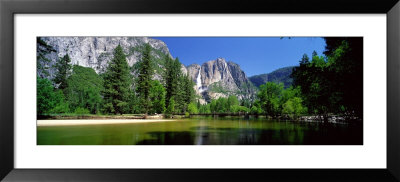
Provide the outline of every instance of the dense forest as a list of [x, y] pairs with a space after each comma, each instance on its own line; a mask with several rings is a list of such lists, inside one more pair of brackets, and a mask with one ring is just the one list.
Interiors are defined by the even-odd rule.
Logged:
[[[268, 82], [259, 85], [255, 100], [238, 99], [234, 94], [226, 98], [221, 97], [206, 104], [200, 103], [194, 89], [195, 84], [190, 78], [188, 74], [184, 74], [181, 70], [181, 64], [178, 58], [173, 59], [166, 55], [162, 60], [165, 67], [162, 71], [162, 77], [160, 81], [153, 79], [154, 72], [159, 70], [151, 53], [152, 49], [150, 45], [146, 45], [143, 49], [143, 54], [140, 61], [132, 67], [127, 64], [126, 57], [120, 45], [114, 49], [113, 57], [104, 73], [97, 74], [94, 69], [71, 64], [71, 60], [68, 54], [58, 59], [55, 66], [56, 70], [55, 76], [51, 81], [44, 76], [37, 76], [37, 115], [68, 114], [96, 114], [100, 115], [141, 114], [147, 115], [160, 114], [170, 117], [175, 114], [201, 114], [234, 113], [261, 115], [277, 118], [288, 118], [295, 119], [303, 115], [313, 115], [325, 120], [333, 115], [339, 115], [355, 119], [362, 119], [363, 97], [363, 38], [340, 38], [330, 37], [325, 39], [326, 43], [325, 52], [319, 56], [315, 51], [310, 59], [305, 53], [300, 59], [298, 66], [290, 68], [292, 72], [290, 78], [293, 85], [287, 85], [287, 80], [283, 82]], [[131, 75], [133, 68], [135, 72], [135, 78]], [[38, 61], [44, 61], [39, 54]], [[45, 45], [43, 41], [38, 43]]]

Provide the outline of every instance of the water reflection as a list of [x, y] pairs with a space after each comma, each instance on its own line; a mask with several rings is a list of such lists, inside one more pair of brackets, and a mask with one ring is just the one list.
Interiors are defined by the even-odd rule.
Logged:
[[151, 132], [147, 133], [147, 134], [151, 135], [153, 139], [147, 139], [140, 141], [135, 144], [142, 145], [161, 145], [159, 144], [168, 145], [192, 145], [194, 142], [195, 135], [191, 132]]
[[124, 124], [114, 125], [80, 126], [48, 127], [38, 127], [38, 144], [54, 144], [61, 145], [65, 144], [78, 145], [130, 145], [134, 144], [139, 145], [363, 145], [363, 140], [362, 123], [348, 124], [312, 123], [285, 121], [280, 121], [257, 119], [252, 119], [248, 120], [231, 118], [195, 118], [171, 122], [149, 123]]

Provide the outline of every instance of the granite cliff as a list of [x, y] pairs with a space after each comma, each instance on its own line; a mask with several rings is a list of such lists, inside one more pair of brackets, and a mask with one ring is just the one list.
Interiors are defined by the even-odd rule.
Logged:
[[195, 88], [197, 93], [202, 96], [204, 100], [208, 102], [211, 99], [215, 99], [221, 97], [227, 97], [230, 95], [236, 95], [240, 99], [253, 99], [256, 90], [252, 84], [248, 79], [245, 73], [241, 70], [239, 65], [235, 63], [229, 61], [229, 62], [222, 58], [217, 58], [219, 59], [209, 61], [202, 64], [201, 66], [197, 64], [193, 64], [187, 67], [188, 73], [192, 79], [196, 84]]

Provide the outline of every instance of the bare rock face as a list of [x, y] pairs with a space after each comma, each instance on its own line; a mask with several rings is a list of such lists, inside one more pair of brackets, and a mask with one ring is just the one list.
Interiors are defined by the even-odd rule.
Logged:
[[192, 64], [188, 66], [186, 67], [188, 68], [186, 68], [188, 72], [191, 79], [192, 79], [195, 83], [198, 76], [201, 66], [197, 64]]
[[212, 99], [216, 99], [220, 97], [227, 97], [230, 95], [236, 95], [240, 99], [252, 99], [255, 93], [255, 89], [251, 82], [248, 79], [245, 74], [240, 68], [240, 66], [232, 62], [226, 62], [226, 60], [222, 58], [218, 58], [218, 59], [206, 62], [203, 65], [193, 64], [187, 67], [188, 72], [193, 81], [196, 83], [195, 86], [196, 93], [201, 96], [204, 100], [208, 102]]
[[247, 77], [245, 73], [241, 70], [239, 65], [231, 61], [227, 63], [232, 76], [241, 93], [247, 94], [245, 93], [251, 93], [251, 94], [255, 92], [255, 88], [254, 88], [252, 83]]
[[203, 64], [202, 67], [203, 68], [201, 74], [205, 76], [203, 77], [202, 78], [202, 83], [205, 85], [209, 86], [213, 84], [215, 85], [219, 84], [221, 86], [225, 89], [231, 91], [236, 91], [239, 89], [235, 83], [227, 63], [224, 59], [220, 58], [217, 58], [219, 59], [213, 61], [209, 61]]
[[[50, 60], [47, 66], [49, 69], [50, 77], [54, 76], [54, 69], [52, 69], [52, 65], [56, 62], [59, 57], [62, 57], [68, 53], [71, 59], [73, 65], [78, 65], [92, 68], [98, 73], [104, 72], [109, 62], [112, 58], [114, 49], [120, 44], [124, 52], [127, 56], [127, 62], [130, 67], [140, 60], [142, 54], [140, 49], [147, 43], [158, 52], [152, 52], [153, 56], [161, 59], [161, 54], [171, 56], [167, 46], [163, 41], [144, 37], [40, 37], [47, 45], [51, 46], [54, 50], [44, 55], [46, 59]], [[159, 74], [154, 76], [158, 78]]]

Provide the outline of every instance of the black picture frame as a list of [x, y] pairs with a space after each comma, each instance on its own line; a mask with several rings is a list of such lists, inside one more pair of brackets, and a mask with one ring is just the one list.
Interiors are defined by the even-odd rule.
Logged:
[[[400, 181], [400, 126], [399, 122], [400, 116], [399, 108], [400, 100], [399, 94], [400, 90], [400, 23], [400, 3], [396, 0], [381, 1], [377, 0], [305, 0], [301, 1], [285, 0], [222, 0], [218, 1], [208, 0], [194, 0], [190, 1], [178, 0], [84, 0], [0, 0], [0, 101], [0, 179], [7, 181], [222, 181], [232, 180], [249, 181], [263, 180], [271, 181]], [[30, 14], [33, 13], [61, 13], [76, 14], [99, 13], [202, 13], [311, 13], [315, 14], [324, 13], [379, 13], [387, 15], [387, 169], [381, 169], [14, 169], [14, 162], [14, 18], [14, 14]]]

